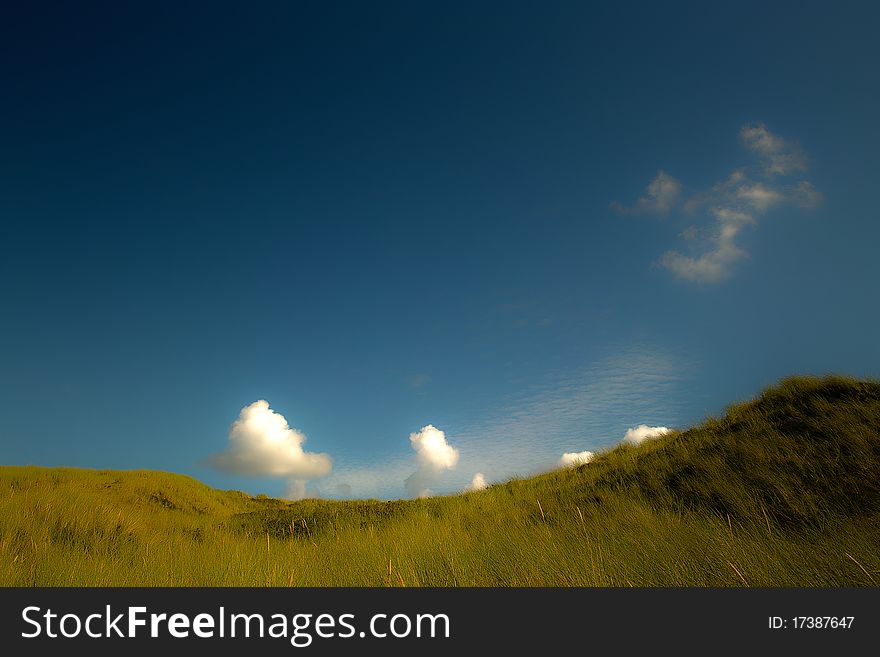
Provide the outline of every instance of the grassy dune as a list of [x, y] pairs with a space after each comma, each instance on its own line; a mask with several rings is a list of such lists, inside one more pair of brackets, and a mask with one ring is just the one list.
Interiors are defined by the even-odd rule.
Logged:
[[214, 490], [190, 478], [161, 472], [0, 467], [0, 586], [148, 585], [238, 585], [541, 586], [874, 586], [880, 584], [880, 382], [839, 378], [789, 378], [748, 403], [731, 406], [724, 416], [638, 446], [620, 446], [577, 468], [496, 485], [480, 492], [413, 501], [306, 501], [293, 503]]

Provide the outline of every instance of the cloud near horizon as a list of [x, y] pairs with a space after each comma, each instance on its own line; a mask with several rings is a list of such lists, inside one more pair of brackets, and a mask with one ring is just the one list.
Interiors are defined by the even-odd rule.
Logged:
[[591, 451], [582, 451], [580, 452], [564, 453], [560, 459], [558, 465], [565, 468], [574, 467], [588, 463], [592, 461], [594, 457], [594, 453]]
[[681, 386], [693, 376], [694, 363], [685, 355], [653, 343], [615, 343], [609, 349], [609, 355], [591, 362], [559, 369], [521, 389], [501, 406], [489, 409], [466, 424], [448, 428], [444, 436], [460, 454], [454, 468], [434, 471], [435, 477], [422, 488], [407, 489], [400, 485], [416, 471], [416, 454], [402, 449], [360, 461], [346, 460], [337, 462], [328, 478], [315, 483], [327, 497], [394, 499], [419, 495], [426, 489], [445, 494], [464, 490], [471, 484], [474, 473], [483, 473], [488, 483], [519, 477], [533, 476], [557, 468], [562, 453], [596, 449], [597, 442], [586, 442], [574, 451], [572, 441], [584, 436], [600, 436], [616, 442], [634, 419], [651, 418], [655, 424], [670, 426], [683, 413]]
[[[681, 235], [694, 253], [689, 255], [671, 249], [660, 257], [657, 263], [681, 279], [699, 283], [714, 283], [724, 280], [732, 273], [734, 263], [748, 258], [748, 253], [736, 243], [745, 226], [755, 226], [760, 216], [781, 205], [787, 204], [802, 208], [814, 208], [823, 198], [810, 181], [801, 180], [794, 184], [782, 184], [776, 179], [807, 171], [807, 159], [799, 147], [770, 132], [763, 123], [742, 126], [739, 139], [761, 162], [760, 168], [741, 167], [736, 169], [724, 180], [712, 186], [710, 190], [693, 195], [681, 207], [689, 215], [704, 209], [713, 221], [708, 227], [701, 229], [695, 226], [688, 227]], [[676, 206], [681, 185], [661, 170], [649, 186], [647, 195], [639, 199], [631, 209], [614, 202], [611, 207], [624, 214], [643, 213], [666, 215]]]
[[454, 468], [459, 459], [459, 451], [446, 441], [445, 433], [429, 423], [418, 432], [411, 433], [409, 438], [412, 447], [415, 451], [418, 465], [418, 469], [405, 480], [406, 490], [411, 497], [426, 497], [432, 494], [429, 486], [436, 484], [440, 479], [444, 471]]
[[[658, 438], [669, 433], [672, 430], [663, 426], [652, 427], [642, 424], [628, 429], [620, 442], [637, 445], [647, 440]], [[591, 451], [583, 451], [579, 452], [564, 453], [558, 463], [558, 467], [567, 468], [574, 467], [589, 463], [595, 458], [595, 454]]]
[[647, 440], [658, 438], [668, 433], [672, 430], [664, 426], [652, 427], [642, 424], [636, 427], [628, 429], [621, 442], [633, 444], [637, 445]]
[[303, 433], [291, 428], [283, 415], [272, 410], [266, 400], [259, 400], [241, 409], [238, 419], [231, 425], [228, 436], [229, 442], [226, 451], [209, 457], [206, 463], [225, 473], [256, 477], [289, 478], [287, 496], [291, 499], [300, 499], [306, 495], [305, 485], [307, 480], [328, 475], [332, 468], [332, 461], [328, 454], [307, 452], [302, 447], [307, 438]]
[[292, 479], [287, 484], [283, 496], [284, 499], [293, 500], [302, 500], [309, 496], [306, 490], [306, 481], [302, 479]]
[[474, 476], [471, 482], [464, 490], [471, 492], [478, 491], [485, 489], [488, 485], [485, 479], [485, 477], [482, 472], [477, 472]]

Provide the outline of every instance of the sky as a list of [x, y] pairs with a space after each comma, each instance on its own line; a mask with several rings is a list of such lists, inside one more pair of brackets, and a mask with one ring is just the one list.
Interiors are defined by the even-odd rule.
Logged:
[[451, 493], [570, 464], [611, 446], [690, 426], [788, 375], [836, 373], [880, 377], [880, 225], [877, 208], [880, 172], [880, 54], [877, 3], [354, 3], [88, 3], [31, 3], [2, 9], [0, 20], [0, 464], [172, 470], [221, 488], [288, 497], [395, 498]]

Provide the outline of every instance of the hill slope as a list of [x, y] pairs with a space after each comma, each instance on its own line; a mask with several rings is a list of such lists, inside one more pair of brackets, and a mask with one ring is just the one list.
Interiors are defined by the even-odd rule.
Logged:
[[423, 500], [338, 502], [314, 500], [293, 503], [214, 490], [190, 478], [166, 473], [0, 467], [0, 585], [567, 585], [870, 586], [880, 584], [880, 382], [836, 378], [789, 378], [749, 402], [731, 406], [724, 416], [637, 446], [618, 446], [587, 465], [494, 486], [481, 492]]

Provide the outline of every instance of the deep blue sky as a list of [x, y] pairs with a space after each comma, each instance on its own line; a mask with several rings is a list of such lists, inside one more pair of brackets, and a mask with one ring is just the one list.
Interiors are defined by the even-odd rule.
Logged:
[[[407, 437], [429, 423], [446, 432], [462, 458], [435, 486], [439, 493], [461, 489], [479, 469], [491, 482], [553, 466], [562, 453], [610, 446], [635, 424], [686, 426], [788, 374], [833, 372], [880, 376], [879, 56], [876, 3], [605, 3], [465, 3], [300, 4], [291, 3], [28, 4], [0, 12], [0, 463], [160, 469], [188, 473], [218, 487], [282, 494], [284, 479], [230, 476], [205, 461], [227, 447], [229, 427], [242, 407], [262, 398], [309, 438], [304, 448], [332, 456], [334, 472], [307, 484], [324, 495], [401, 497], [416, 457]], [[751, 182], [788, 199], [750, 213], [735, 239], [736, 252], [715, 280], [690, 280], [663, 264], [663, 253], [722, 253], [714, 209], [731, 201], [712, 187], [743, 166]], [[796, 153], [796, 171], [776, 174], [740, 134], [745, 125], [765, 129], [784, 153]], [[677, 182], [678, 196], [668, 211], [652, 212], [645, 189], [661, 170]], [[810, 203], [795, 203], [792, 189], [806, 180], [817, 193]], [[700, 237], [689, 242], [680, 236], [692, 225]]]

